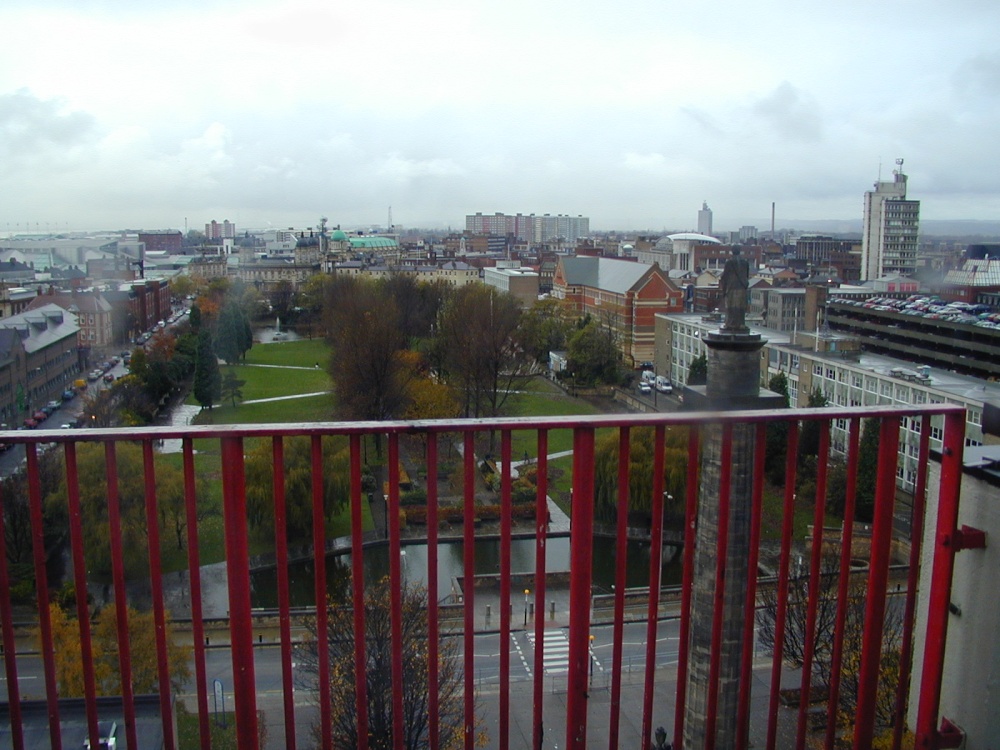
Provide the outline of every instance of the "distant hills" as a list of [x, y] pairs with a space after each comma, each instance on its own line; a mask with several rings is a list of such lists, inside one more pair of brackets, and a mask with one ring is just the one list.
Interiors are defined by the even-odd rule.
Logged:
[[[921, 237], [974, 238], [989, 238], [1000, 242], [1000, 221], [972, 220], [920, 220], [920, 233]], [[782, 222], [781, 229], [792, 229], [799, 232], [814, 232], [819, 234], [840, 235], [855, 235], [860, 237], [862, 229], [862, 220], [828, 220], [788, 221]]]

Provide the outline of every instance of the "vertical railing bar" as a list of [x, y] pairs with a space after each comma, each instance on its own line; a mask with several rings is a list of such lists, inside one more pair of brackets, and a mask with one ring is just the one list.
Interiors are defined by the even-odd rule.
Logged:
[[766, 746], [768, 750], [774, 750], [776, 745], [777, 721], [786, 619], [789, 582], [789, 573], [796, 487], [796, 470], [798, 450], [799, 428], [798, 422], [792, 421], [789, 425], [786, 447], [785, 491], [783, 508], [777, 603], [768, 713], [768, 725]]
[[283, 441], [281, 436], [273, 436], [272, 441], [272, 478], [275, 536], [276, 574], [278, 599], [280, 654], [282, 673], [282, 692], [284, 733], [286, 750], [295, 750], [296, 744], [294, 697], [292, 665], [292, 656], [288, 553], [287, 523]]
[[813, 537], [811, 554], [803, 664], [801, 670], [800, 700], [797, 723], [796, 748], [805, 747], [807, 717], [807, 710], [810, 703], [810, 695], [819, 602], [821, 594], [820, 581], [825, 512], [825, 506], [830, 440], [830, 423], [825, 420], [820, 423], [820, 440], [816, 472], [816, 484], [813, 525]]
[[764, 477], [766, 454], [766, 439], [767, 423], [758, 423], [756, 427], [753, 478], [749, 557], [748, 564], [747, 590], [744, 608], [743, 641], [739, 694], [740, 698], [737, 708], [737, 729], [736, 746], [737, 750], [746, 750], [749, 744], [749, 726], [756, 609], [758, 567], [760, 547]]
[[[922, 419], [922, 428], [920, 433], [918, 457], [918, 469], [912, 509], [910, 538], [911, 542], [908, 576], [908, 585], [904, 613], [900, 668], [894, 717], [892, 750], [900, 750], [905, 723], [905, 712], [909, 698], [910, 676], [913, 658], [913, 635], [920, 563], [925, 522], [927, 477], [931, 426], [930, 415], [925, 415]], [[917, 418], [911, 416], [911, 421]]]
[[88, 737], [92, 747], [98, 747], [99, 739], [98, 716], [96, 702], [97, 696], [90, 622], [90, 614], [87, 601], [87, 581], [85, 557], [83, 547], [83, 531], [76, 448], [76, 443], [66, 443], [64, 447], [65, 455], [65, 468], [70, 529], [70, 538], [76, 596], [76, 608], [80, 639], [80, 650], [82, 666]]
[[182, 441], [182, 451], [185, 503], [186, 533], [188, 549], [188, 565], [190, 592], [193, 648], [196, 682], [196, 697], [198, 709], [199, 739], [202, 750], [211, 750], [211, 735], [207, 693], [207, 671], [206, 667], [199, 550], [197, 505], [193, 442], [191, 438], [185, 437]]
[[[511, 467], [512, 451], [510, 430], [501, 430], [501, 499], [500, 580], [500, 627], [498, 651], [500, 680], [498, 741], [500, 750], [509, 750], [510, 674], [511, 590]], [[525, 631], [527, 628], [527, 611], [525, 611]]]
[[465, 725], [464, 742], [466, 750], [474, 750], [476, 735], [474, 669], [474, 558], [475, 474], [476, 470], [475, 453], [475, 432], [468, 430], [463, 435], [463, 572], [463, 584], [462, 588], [464, 624], [463, 641], [464, 699], [464, 719]]
[[131, 662], [130, 640], [128, 636], [128, 616], [123, 557], [117, 463], [116, 444], [108, 441], [105, 445], [105, 468], [108, 493], [108, 508], [113, 586], [115, 602], [118, 651], [126, 738], [128, 747], [138, 747], [137, 740]]
[[244, 458], [244, 443], [242, 437], [227, 437], [221, 439], [223, 494], [224, 531], [229, 601], [229, 617], [235, 704], [236, 734], [237, 745], [243, 750], [256, 750], [259, 746], [250, 590], [250, 582]]
[[674, 732], [674, 749], [679, 750], [683, 747], [684, 719], [685, 715], [688, 669], [688, 653], [690, 636], [694, 557], [696, 540], [699, 465], [700, 431], [693, 426], [688, 426], [688, 448], [687, 471], [685, 486], [686, 497], [685, 508], [685, 531], [683, 551], [681, 617], [680, 621]]
[[0, 631], [2, 635], [5, 674], [7, 681], [7, 693], [10, 721], [12, 746], [14, 750], [25, 750], [16, 661], [16, 645], [13, 624], [13, 616], [10, 598], [10, 581], [7, 561], [5, 509], [2, 484], [0, 487]]
[[649, 588], [648, 600], [643, 703], [642, 734], [643, 742], [652, 736], [652, 716], [656, 666], [655, 662], [657, 635], [659, 620], [659, 602], [661, 585], [663, 528], [665, 446], [665, 427], [657, 424], [654, 433], [653, 475], [651, 506], [652, 522], [650, 545]]
[[349, 438], [350, 454], [351, 571], [353, 622], [355, 698], [358, 731], [356, 738], [359, 750], [368, 750], [369, 720], [366, 669], [367, 662], [365, 629], [363, 538], [362, 479], [362, 436], [353, 433]]
[[935, 747], [937, 739], [937, 723], [940, 703], [949, 613], [949, 607], [956, 546], [954, 542], [958, 524], [959, 498], [961, 489], [965, 427], [965, 410], [945, 414], [942, 448], [938, 511], [934, 544], [933, 566], [928, 598], [925, 643], [915, 736], [915, 747]]
[[161, 552], [153, 444], [151, 438], [142, 442], [148, 553], [155, 636], [155, 645], [157, 660], [157, 680], [165, 750], [174, 750], [176, 744], [173, 729], [171, 698], [172, 694], [170, 678], [166, 636], [166, 616], [163, 598], [163, 588], [161, 568]]
[[43, 522], [43, 514], [37, 448], [36, 443], [25, 444], [27, 468], [34, 568], [38, 610], [47, 704], [50, 740], [53, 750], [62, 750], [58, 699], [58, 694], [49, 602]]
[[439, 718], [439, 608], [438, 559], [438, 437], [436, 432], [429, 432], [425, 435], [426, 443], [427, 495], [427, 565], [428, 609], [428, 697], [429, 747], [438, 748], [440, 743]]
[[388, 472], [389, 488], [387, 510], [386, 508], [389, 536], [390, 604], [391, 665], [393, 745], [398, 750], [404, 750], [404, 728], [402, 619], [403, 599], [402, 593], [400, 503], [399, 485], [400, 477], [399, 434], [394, 432], [388, 435]]
[[548, 460], [548, 430], [538, 430], [537, 437], [536, 513], [535, 566], [535, 608], [536, 616], [534, 626], [535, 642], [533, 668], [533, 710], [532, 749], [541, 750], [544, 740], [544, 713], [543, 709], [544, 673], [544, 619], [546, 588], [546, 548], [548, 529], [547, 482]]
[[870, 564], [867, 583], [861, 657], [853, 747], [857, 750], [865, 750], [871, 746], [874, 735], [875, 714], [880, 666], [892, 536], [900, 423], [899, 419], [886, 417], [881, 421], [874, 518], [872, 530]]
[[322, 439], [321, 435], [312, 435], [310, 443], [311, 467], [311, 493], [313, 534], [314, 590], [317, 624], [317, 649], [320, 714], [320, 745], [323, 750], [331, 750], [333, 744], [329, 646], [330, 637], [326, 570], [325, 527], [326, 520], [324, 496]]
[[722, 429], [720, 464], [718, 527], [718, 536], [716, 542], [716, 562], [710, 658], [706, 715], [706, 727], [705, 750], [714, 750], [716, 743], [717, 724], [718, 690], [722, 665], [722, 641], [725, 604], [727, 569], [726, 564], [728, 553], [731, 499], [733, 438], [733, 427], [731, 423], [725, 423]]
[[619, 429], [616, 523], [616, 537], [613, 641], [611, 700], [609, 734], [609, 750], [617, 750], [619, 741], [621, 702], [621, 669], [624, 645], [624, 605], [626, 582], [626, 569], [628, 514], [630, 483], [629, 478], [630, 456], [630, 429], [626, 426]]
[[843, 650], [850, 585], [854, 520], [856, 504], [856, 486], [858, 470], [861, 423], [860, 417], [851, 419], [848, 438], [847, 476], [839, 568], [837, 599], [834, 628], [834, 636], [831, 657], [831, 668], [827, 712], [828, 719], [824, 744], [825, 750], [833, 750], [836, 737], [842, 667]]
[[577, 425], [574, 429], [573, 465], [570, 546], [570, 581], [569, 658], [567, 684], [567, 706], [566, 747], [575, 750], [586, 748], [589, 650], [589, 635], [591, 600], [594, 487], [594, 427]]

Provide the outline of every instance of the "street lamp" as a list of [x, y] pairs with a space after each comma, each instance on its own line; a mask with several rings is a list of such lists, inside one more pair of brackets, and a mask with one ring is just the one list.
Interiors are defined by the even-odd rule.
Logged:
[[524, 626], [527, 627], [528, 615], [528, 605], [530, 590], [526, 588], [524, 591]]
[[590, 648], [590, 686], [593, 687], [594, 665], [594, 660], [593, 645], [595, 638], [594, 634], [590, 634], [589, 638]]

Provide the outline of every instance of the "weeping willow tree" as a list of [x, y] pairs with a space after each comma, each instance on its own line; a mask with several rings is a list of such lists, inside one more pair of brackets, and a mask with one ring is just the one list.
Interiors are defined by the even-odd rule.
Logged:
[[[312, 494], [312, 451], [310, 437], [295, 437], [284, 440], [283, 468], [287, 532], [289, 539], [311, 540], [313, 521]], [[267, 541], [274, 538], [273, 460], [271, 442], [262, 440], [248, 451], [246, 459], [247, 514], [250, 530], [256, 539]], [[322, 461], [323, 467], [322, 490], [325, 517], [328, 523], [346, 507], [349, 497], [349, 451], [343, 438], [324, 437], [322, 441]]]
[[[629, 492], [628, 509], [631, 514], [651, 515], [653, 496], [655, 433], [654, 428], [638, 428], [630, 431], [629, 442]], [[617, 519], [619, 450], [619, 435], [616, 431], [598, 435], [595, 447], [595, 511], [598, 519], [609, 522]], [[688, 460], [688, 430], [684, 427], [671, 427], [665, 431], [663, 491], [674, 498], [673, 503], [665, 506], [665, 513], [668, 517], [683, 506]]]

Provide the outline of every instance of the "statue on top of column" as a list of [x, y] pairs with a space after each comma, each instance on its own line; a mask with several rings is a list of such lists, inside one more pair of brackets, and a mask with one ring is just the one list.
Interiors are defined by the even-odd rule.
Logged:
[[744, 258], [740, 257], [740, 247], [734, 247], [732, 257], [726, 262], [721, 279], [721, 286], [723, 298], [725, 302], [725, 321], [722, 327], [722, 332], [737, 333], [748, 333], [750, 329], [746, 326], [745, 318], [748, 302], [749, 276], [749, 262]]

